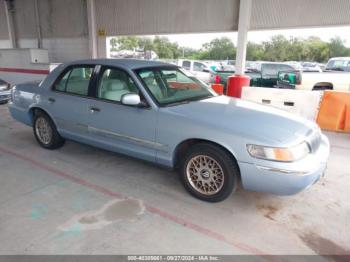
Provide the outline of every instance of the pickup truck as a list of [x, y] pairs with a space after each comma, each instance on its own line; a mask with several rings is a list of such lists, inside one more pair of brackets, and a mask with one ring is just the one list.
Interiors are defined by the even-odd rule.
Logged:
[[[303, 90], [327, 90], [350, 91], [350, 57], [339, 57], [337, 58], [333, 58], [329, 60], [326, 66], [325, 71], [321, 72], [304, 72], [296, 71], [292, 72], [284, 71], [279, 72], [278, 79], [278, 85], [288, 86], [288, 85], [292, 88]], [[297, 79], [301, 80], [296, 83], [291, 83], [286, 75], [290, 75], [294, 74]]]
[[204, 61], [185, 60], [179, 59], [177, 65], [180, 66], [192, 74], [193, 76], [207, 84], [208, 82], [209, 84], [211, 74], [215, 71], [211, 68], [210, 64]]
[[[275, 87], [278, 83], [278, 76], [280, 71], [287, 72], [294, 72], [295, 68], [289, 65], [283, 63], [269, 62], [258, 62], [254, 67], [250, 68], [245, 71], [245, 75], [249, 76], [251, 78], [250, 82], [250, 86], [263, 87], [271, 87], [269, 88]], [[236, 71], [216, 71], [211, 73], [210, 79], [210, 83], [223, 84], [226, 91], [226, 86], [228, 77], [233, 75]], [[293, 81], [290, 82], [293, 83]]]

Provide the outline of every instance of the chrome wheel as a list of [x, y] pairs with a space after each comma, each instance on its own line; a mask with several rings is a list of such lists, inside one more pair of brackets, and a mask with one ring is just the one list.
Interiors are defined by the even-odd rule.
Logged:
[[52, 129], [50, 125], [47, 120], [43, 117], [39, 117], [36, 121], [35, 124], [35, 128], [36, 134], [38, 138], [43, 144], [47, 145], [51, 142], [52, 138]]
[[222, 188], [224, 184], [224, 173], [222, 168], [218, 162], [214, 159], [206, 155], [197, 155], [189, 160], [186, 169], [186, 175], [189, 182], [192, 187], [198, 192], [205, 195], [212, 195], [218, 193]]

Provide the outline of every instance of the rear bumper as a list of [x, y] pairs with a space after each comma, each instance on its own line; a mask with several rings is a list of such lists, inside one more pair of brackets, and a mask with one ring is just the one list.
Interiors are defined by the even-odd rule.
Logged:
[[316, 152], [306, 159], [307, 165], [303, 159], [303, 163], [288, 163], [283, 166], [283, 163], [273, 164], [275, 163], [270, 161], [271, 165], [265, 166], [249, 163], [240, 162], [239, 165], [242, 178], [242, 184], [244, 189], [261, 192], [264, 192], [279, 195], [290, 195], [295, 194], [309, 187], [318, 181], [325, 173], [327, 165], [327, 161], [329, 156], [329, 143], [327, 138], [323, 135], [321, 144], [317, 152]]
[[12, 117], [18, 121], [30, 126], [32, 126], [32, 120], [29, 113], [25, 110], [16, 106], [11, 102], [10, 101], [8, 108], [10, 113]]

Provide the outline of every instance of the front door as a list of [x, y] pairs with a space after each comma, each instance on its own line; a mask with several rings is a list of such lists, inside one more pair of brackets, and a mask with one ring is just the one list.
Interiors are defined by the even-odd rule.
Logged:
[[116, 68], [102, 67], [99, 72], [97, 81], [95, 83], [95, 99], [90, 101], [89, 106], [90, 111], [89, 132], [92, 138], [99, 144], [103, 144], [103, 147], [114, 151], [151, 161], [155, 161], [156, 150], [160, 147], [155, 141], [157, 110], [151, 107], [125, 106], [120, 102], [123, 95], [131, 93], [136, 93], [143, 97], [135, 82], [126, 71]]

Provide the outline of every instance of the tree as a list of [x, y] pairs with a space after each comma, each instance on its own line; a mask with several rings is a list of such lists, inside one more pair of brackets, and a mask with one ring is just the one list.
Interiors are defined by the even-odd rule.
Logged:
[[270, 41], [263, 42], [264, 56], [263, 55], [264, 60], [271, 61], [286, 61], [288, 57], [288, 54], [290, 45], [290, 41], [283, 36], [281, 35], [276, 35], [278, 36], [273, 36]]
[[153, 41], [153, 44], [154, 50], [160, 58], [175, 59], [180, 57], [181, 53], [180, 48], [179, 50], [178, 44], [174, 43], [171, 43], [168, 38], [156, 36]]
[[233, 43], [230, 39], [226, 37], [221, 37], [223, 38], [217, 38], [212, 40], [211, 42], [204, 44], [200, 53], [198, 56], [199, 59], [216, 60], [235, 59], [236, 51], [235, 47]]
[[140, 49], [149, 51], [154, 49], [153, 42], [152, 38], [148, 37], [141, 37], [139, 38], [138, 39], [138, 46]]
[[137, 48], [138, 46], [138, 38], [134, 36], [124, 36], [122, 37], [118, 37], [117, 40], [118, 50], [133, 50]]
[[308, 39], [304, 41], [304, 54], [303, 58], [308, 61], [325, 62], [329, 59], [329, 48], [327, 43], [322, 41], [320, 38], [314, 37], [309, 37]]
[[350, 49], [345, 47], [344, 42], [345, 41], [338, 37], [334, 37], [336, 38], [332, 38], [329, 43], [329, 56], [332, 57], [350, 56]]
[[247, 47], [247, 52], [246, 59], [252, 61], [262, 60], [264, 55], [264, 51], [262, 45], [250, 42], [248, 42]]
[[[339, 37], [332, 38], [330, 42], [326, 42], [317, 37], [310, 37], [306, 39], [300, 38], [287, 38], [282, 35], [276, 35], [269, 40], [260, 44], [248, 42], [247, 49], [247, 60], [284, 61], [305, 61], [326, 62], [330, 57], [345, 56], [350, 56], [350, 48], [345, 47], [345, 42]], [[231, 39], [226, 37], [220, 38], [216, 38], [209, 42], [204, 44], [200, 50], [187, 47], [179, 47], [177, 43], [170, 42], [169, 38], [156, 36], [155, 38], [147, 37], [123, 36], [125, 37], [111, 38], [110, 43], [111, 47], [111, 51], [124, 50], [122, 49], [131, 50], [137, 49], [140, 50], [155, 51], [160, 59], [176, 59], [184, 56], [185, 57], [191, 59], [220, 60], [235, 59], [236, 53], [235, 47]]]
[[197, 59], [199, 55], [200, 51], [196, 49], [188, 47], [180, 47], [181, 54], [181, 58], [182, 57], [190, 59]]
[[117, 51], [118, 39], [116, 38], [112, 38], [110, 39], [111, 51]]

